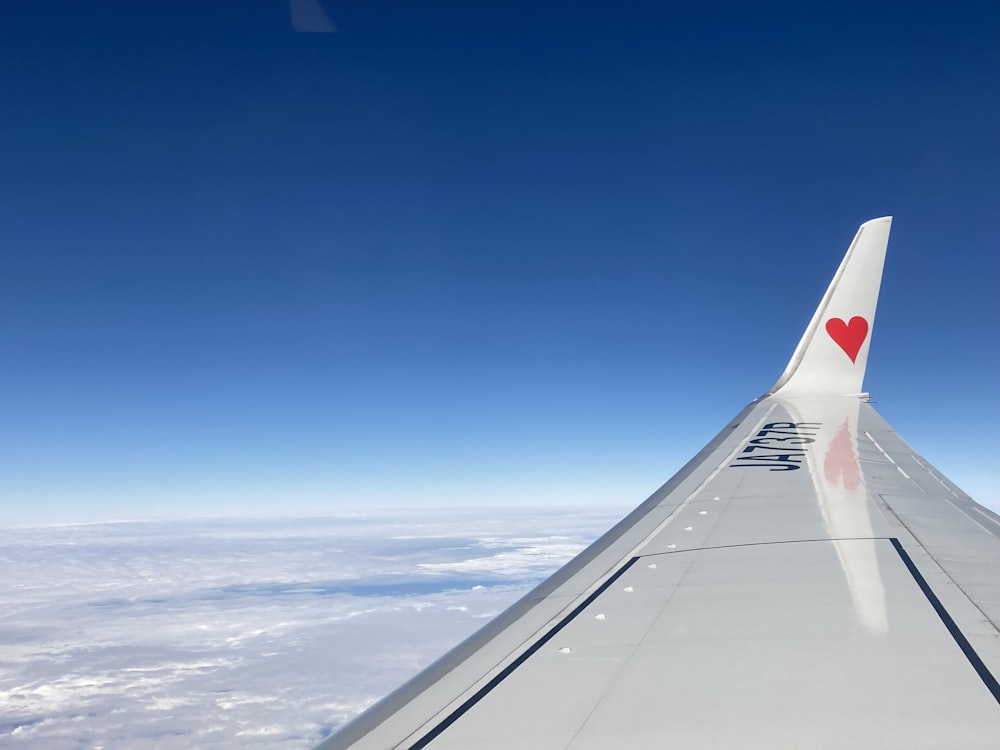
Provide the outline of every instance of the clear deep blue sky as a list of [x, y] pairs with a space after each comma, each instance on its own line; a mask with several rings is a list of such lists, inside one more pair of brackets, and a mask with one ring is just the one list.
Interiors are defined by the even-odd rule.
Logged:
[[294, 33], [283, 1], [7, 3], [0, 12], [0, 506], [5, 520], [303, 513], [392, 505], [639, 503], [779, 375], [859, 223], [887, 213], [896, 216], [866, 384], [884, 416], [923, 454], [982, 502], [1000, 503], [999, 351], [1000, 11], [994, 3], [749, 3], [325, 2], [337, 33]]

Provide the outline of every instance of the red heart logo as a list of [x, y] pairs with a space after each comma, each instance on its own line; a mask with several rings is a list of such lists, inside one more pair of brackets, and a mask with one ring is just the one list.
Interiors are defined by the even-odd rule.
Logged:
[[869, 328], [868, 322], [861, 316], [853, 316], [847, 324], [842, 318], [832, 318], [825, 323], [826, 331], [837, 345], [846, 353], [853, 363], [856, 359], [858, 353], [867, 336]]

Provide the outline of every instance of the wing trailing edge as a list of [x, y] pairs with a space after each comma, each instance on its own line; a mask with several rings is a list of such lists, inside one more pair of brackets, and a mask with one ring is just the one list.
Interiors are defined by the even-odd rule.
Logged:
[[796, 396], [835, 396], [860, 394], [862, 388], [892, 217], [881, 217], [862, 224], [783, 373], [767, 395]]

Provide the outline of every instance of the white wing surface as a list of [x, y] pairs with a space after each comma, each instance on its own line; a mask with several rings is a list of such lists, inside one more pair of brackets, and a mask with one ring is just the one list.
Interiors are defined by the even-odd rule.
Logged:
[[862, 225], [782, 377], [769, 392], [749, 405], [672, 479], [588, 549], [483, 629], [323, 743], [322, 750], [565, 748], [571, 750], [694, 748], [1000, 748], [1000, 517], [972, 501], [904, 442], [860, 394], [891, 220], [883, 217]]

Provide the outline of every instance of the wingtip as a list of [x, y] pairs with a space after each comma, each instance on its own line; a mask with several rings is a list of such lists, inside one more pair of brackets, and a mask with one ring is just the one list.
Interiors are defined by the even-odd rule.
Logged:
[[862, 228], [871, 225], [879, 223], [891, 223], [893, 218], [892, 216], [881, 216], [883, 217], [874, 218], [869, 220], [865, 222], [861, 225]]
[[868, 356], [871, 328], [874, 319], [892, 216], [883, 216], [863, 223], [851, 244], [784, 372], [769, 393], [835, 395], [861, 392]]

